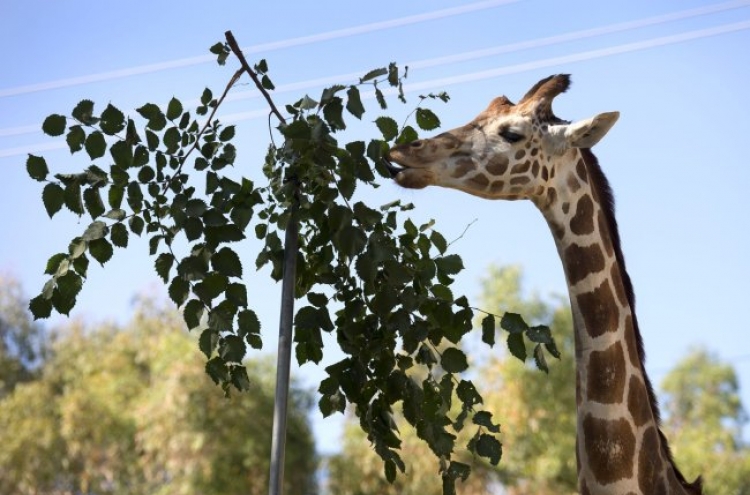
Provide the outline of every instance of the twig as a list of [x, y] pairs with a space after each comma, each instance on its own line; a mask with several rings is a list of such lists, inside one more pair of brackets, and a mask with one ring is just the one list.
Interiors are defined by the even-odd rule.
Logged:
[[282, 123], [286, 123], [286, 120], [280, 112], [271, 98], [269, 93], [262, 85], [255, 72], [249, 64], [244, 56], [231, 31], [226, 31], [225, 36], [229, 47], [240, 62], [243, 69], [253, 80], [259, 90], [263, 95], [267, 101], [272, 111]]
[[449, 247], [456, 242], [462, 238], [463, 238], [466, 233], [473, 224], [477, 222], [476, 218], [470, 222], [465, 228], [463, 232], [456, 238], [450, 242], [448, 243], [446, 248]]

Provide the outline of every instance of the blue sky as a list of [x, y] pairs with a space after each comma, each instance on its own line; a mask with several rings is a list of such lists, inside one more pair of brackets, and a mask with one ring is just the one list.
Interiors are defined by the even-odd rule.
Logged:
[[[127, 112], [149, 101], [162, 104], [174, 96], [189, 104], [208, 86], [219, 93], [237, 65], [231, 58], [227, 69], [216, 66], [206, 50], [231, 29], [251, 61], [266, 57], [279, 92], [273, 96], [278, 104], [292, 102], [307, 93], [316, 98], [324, 84], [353, 82], [355, 75], [393, 61], [412, 66], [406, 88], [411, 105], [394, 107], [393, 113], [403, 119], [423, 92], [447, 90], [451, 103], [434, 105], [446, 129], [466, 123], [501, 93], [516, 101], [535, 81], [552, 73], [572, 73], [573, 87], [554, 102], [557, 115], [569, 120], [582, 119], [604, 111], [620, 110], [621, 118], [595, 151], [614, 188], [625, 255], [636, 293], [638, 315], [648, 355], [647, 368], [656, 384], [690, 347], [703, 345], [734, 365], [740, 376], [745, 406], [750, 406], [750, 327], [742, 310], [750, 299], [750, 235], [748, 231], [750, 168], [747, 163], [745, 114], [750, 108], [750, 1], [717, 2], [640, 0], [628, 2], [515, 0], [474, 2], [425, 1], [229, 2], [51, 2], [5, 0], [0, 21], [0, 166], [4, 173], [0, 188], [0, 269], [17, 275], [31, 295], [42, 287], [45, 261], [85, 228], [89, 220], [63, 214], [50, 221], [40, 201], [41, 186], [25, 174], [25, 153], [44, 154], [54, 171], [74, 171], [90, 165], [38, 130], [46, 114], [68, 113], [81, 98], [93, 99], [101, 110], [110, 102]], [[459, 280], [458, 292], [477, 297], [480, 278], [490, 263], [523, 265], [527, 289], [543, 294], [566, 293], [563, 272], [544, 219], [530, 203], [493, 202], [442, 189], [408, 191], [386, 184], [366, 199], [377, 206], [398, 198], [414, 202], [418, 219], [434, 219], [447, 238], [457, 238], [472, 224], [454, 248], [468, 267]], [[127, 251], [119, 250], [104, 269], [93, 267], [72, 316], [125, 320], [136, 293], [164, 294], [145, 243], [132, 241]], [[237, 124], [238, 173], [258, 178], [267, 142], [266, 107], [245, 78], [221, 111], [226, 120]], [[279, 289], [262, 272], [250, 278], [250, 296], [269, 336], [265, 349], [273, 351]], [[341, 140], [367, 139], [378, 135], [372, 121], [380, 114], [371, 103], [371, 112]], [[335, 450], [337, 421], [315, 421], [322, 450]], [[245, 266], [253, 266], [255, 245], [243, 245]], [[308, 365], [295, 373], [311, 384], [317, 375]]]

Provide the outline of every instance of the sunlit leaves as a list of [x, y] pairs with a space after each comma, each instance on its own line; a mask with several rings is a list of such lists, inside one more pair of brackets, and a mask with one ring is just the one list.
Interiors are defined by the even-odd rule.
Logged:
[[430, 110], [425, 108], [418, 108], [416, 111], [416, 121], [420, 129], [428, 131], [436, 129], [440, 126], [440, 121], [438, 117]]

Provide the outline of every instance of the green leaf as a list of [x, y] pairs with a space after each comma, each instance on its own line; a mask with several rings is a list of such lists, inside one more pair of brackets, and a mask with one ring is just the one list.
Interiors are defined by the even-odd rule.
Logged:
[[240, 307], [245, 307], [248, 305], [247, 290], [244, 284], [238, 283], [230, 283], [226, 289], [226, 298], [235, 304]]
[[93, 219], [95, 219], [102, 215], [106, 210], [101, 197], [99, 188], [89, 187], [83, 192], [83, 197], [86, 208]]
[[187, 299], [190, 287], [188, 282], [181, 277], [177, 276], [178, 277], [173, 278], [168, 289], [168, 293], [170, 297], [175, 303], [177, 306], [181, 306]]
[[169, 101], [167, 108], [166, 117], [169, 121], [173, 121], [179, 117], [183, 112], [183, 106], [179, 100], [174, 97]]
[[137, 235], [140, 236], [145, 226], [145, 222], [142, 217], [136, 215], [129, 219], [129, 227], [132, 232]]
[[508, 335], [507, 342], [508, 349], [510, 350], [511, 354], [524, 363], [527, 356], [527, 353], [522, 333], [512, 333]]
[[378, 128], [382, 134], [385, 141], [390, 141], [396, 138], [398, 134], [398, 125], [395, 120], [389, 117], [382, 116], [376, 119], [375, 123]]
[[209, 272], [202, 281], [195, 285], [193, 289], [194, 293], [203, 301], [208, 304], [214, 299], [224, 292], [227, 288], [228, 282], [227, 277], [217, 272]]
[[209, 329], [205, 329], [201, 334], [199, 341], [199, 349], [207, 356], [205, 357], [210, 357], [217, 346], [219, 341], [219, 334], [215, 330]]
[[530, 327], [527, 331], [527, 338], [533, 342], [544, 344], [551, 344], [553, 341], [550, 328], [546, 326], [541, 325]]
[[109, 103], [101, 115], [100, 127], [103, 132], [109, 135], [113, 135], [121, 131], [125, 128], [125, 116], [121, 111]]
[[212, 256], [211, 263], [214, 270], [228, 277], [242, 277], [242, 265], [238, 256], [230, 247], [224, 247]]
[[346, 109], [353, 115], [360, 120], [365, 110], [361, 101], [359, 89], [355, 86], [350, 86], [347, 92], [347, 100]]
[[92, 257], [96, 260], [102, 265], [103, 265], [110, 260], [113, 254], [113, 248], [110, 242], [104, 238], [100, 238], [89, 242], [89, 251]]
[[230, 368], [231, 380], [232, 384], [240, 391], [244, 391], [245, 392], [251, 390], [251, 384], [247, 373], [247, 369], [243, 366], [234, 366]]
[[226, 337], [222, 338], [219, 344], [218, 355], [226, 362], [231, 362], [240, 363], [244, 358], [246, 351], [246, 346], [244, 341], [239, 337], [235, 335], [227, 335]]
[[482, 341], [489, 345], [491, 347], [493, 347], [495, 343], [495, 335], [496, 331], [495, 326], [495, 316], [490, 314], [485, 316], [482, 320]]
[[186, 304], [183, 310], [183, 318], [189, 330], [191, 330], [199, 326], [204, 310], [204, 304], [200, 301], [196, 299], [191, 299]]
[[64, 204], [74, 213], [78, 215], [83, 215], [84, 212], [81, 194], [81, 188], [79, 183], [72, 183], [66, 187], [64, 191]]
[[86, 241], [91, 241], [103, 238], [108, 232], [108, 228], [106, 224], [102, 221], [94, 221], [87, 227], [82, 236], [82, 239]]
[[347, 225], [334, 235], [334, 243], [341, 252], [344, 255], [351, 258], [362, 252], [367, 242], [367, 236], [362, 230], [362, 229], [352, 225]]
[[207, 205], [203, 200], [199, 199], [191, 199], [187, 201], [185, 209], [186, 214], [190, 217], [198, 217], [204, 214], [207, 209]]
[[124, 141], [116, 141], [110, 148], [110, 154], [114, 161], [115, 165], [123, 169], [127, 169], [133, 165], [134, 158], [133, 153], [133, 146]]
[[441, 366], [446, 372], [453, 373], [459, 373], [466, 370], [468, 368], [468, 364], [466, 356], [462, 351], [456, 348], [450, 347], [443, 351], [441, 358]]
[[117, 223], [112, 225], [110, 229], [110, 239], [113, 244], [118, 247], [123, 248], [127, 247], [128, 243], [129, 236], [128, 231], [126, 227], [123, 223]]
[[261, 326], [260, 322], [255, 312], [249, 309], [244, 309], [238, 313], [238, 327], [240, 335], [256, 334], [260, 334]]
[[49, 172], [46, 162], [44, 158], [29, 154], [26, 164], [28, 173], [31, 178], [38, 181], [44, 181], [46, 178]]
[[231, 125], [233, 126], [228, 126], [223, 129], [220, 133], [219, 136], [219, 140], [223, 142], [225, 142], [231, 140], [235, 135], [235, 126]]
[[85, 148], [89, 156], [93, 160], [101, 157], [105, 155], [106, 144], [104, 136], [100, 131], [94, 131], [88, 135], [85, 141]]
[[460, 272], [464, 268], [463, 263], [459, 255], [455, 254], [439, 257], [434, 259], [436, 265], [438, 269], [447, 275], [454, 275]]
[[465, 408], [470, 408], [477, 404], [482, 403], [482, 398], [471, 381], [465, 380], [461, 380], [456, 388], [457, 397], [463, 402]]
[[47, 299], [40, 295], [30, 299], [29, 308], [35, 320], [47, 318], [51, 315], [52, 307], [51, 302]]
[[474, 447], [477, 454], [488, 459], [492, 465], [497, 465], [502, 457], [502, 445], [494, 436], [482, 433], [478, 438], [474, 444]]
[[53, 255], [48, 259], [44, 273], [50, 275], [55, 275], [58, 271], [59, 267], [63, 261], [68, 259], [68, 255], [65, 253], [57, 253]]
[[512, 334], [520, 334], [529, 330], [529, 327], [520, 315], [515, 313], [505, 313], [501, 319], [500, 326], [505, 330]]
[[175, 260], [173, 255], [169, 253], [161, 253], [157, 258], [155, 262], [155, 268], [158, 275], [163, 279], [165, 283], [169, 280], [169, 273], [172, 267]]
[[74, 125], [69, 128], [69, 132], [66, 136], [66, 141], [69, 147], [71, 153], [75, 153], [83, 149], [83, 147], [86, 137], [85, 131], [83, 129], [80, 125]]
[[341, 98], [337, 97], [333, 97], [331, 101], [325, 104], [323, 108], [323, 115], [325, 120], [331, 128], [333, 130], [345, 130], [346, 125], [343, 119], [343, 106]]
[[93, 116], [94, 103], [90, 100], [85, 99], [80, 101], [72, 111], [72, 116], [80, 122], [84, 124], [89, 125], [96, 123], [98, 119]]
[[549, 369], [543, 351], [542, 344], [538, 344], [534, 347], [533, 354], [534, 360], [537, 368], [546, 373], [549, 373]]
[[485, 411], [479, 411], [474, 414], [472, 419], [473, 423], [479, 426], [483, 426], [489, 431], [495, 433], [500, 433], [500, 425], [492, 423], [492, 413]]
[[429, 131], [440, 127], [440, 120], [431, 110], [423, 108], [417, 108], [416, 113], [416, 121], [418, 126], [423, 130]]
[[65, 130], [67, 120], [65, 116], [57, 114], [52, 114], [47, 117], [44, 121], [42, 125], [42, 129], [44, 133], [50, 136], [59, 136], [63, 134]]
[[205, 88], [200, 99], [200, 100], [203, 106], [208, 105], [208, 104], [212, 99], [212, 92], [209, 88]]
[[380, 107], [380, 108], [384, 110], [387, 109], [387, 103], [386, 101], [383, 93], [380, 89], [376, 87], [375, 90], [376, 101], [377, 101]]
[[388, 74], [388, 69], [384, 68], [379, 68], [370, 71], [360, 78], [360, 83], [365, 83], [363, 82], [369, 81], [378, 77], [384, 75]]
[[69, 315], [70, 310], [75, 306], [76, 298], [82, 287], [83, 283], [80, 276], [69, 270], [66, 274], [57, 278], [57, 286], [53, 292], [51, 300], [52, 304], [56, 311], [62, 314]]
[[410, 143], [414, 141], [418, 140], [419, 136], [412, 126], [406, 125], [402, 130], [400, 136], [395, 140], [396, 144], [403, 144]]
[[88, 242], [83, 239], [79, 237], [75, 237], [70, 243], [68, 249], [70, 259], [75, 259], [79, 257], [84, 254], [88, 246]]
[[135, 110], [143, 117], [148, 120], [147, 127], [155, 131], [160, 131], [167, 125], [167, 119], [159, 107], [152, 103], [148, 103]]

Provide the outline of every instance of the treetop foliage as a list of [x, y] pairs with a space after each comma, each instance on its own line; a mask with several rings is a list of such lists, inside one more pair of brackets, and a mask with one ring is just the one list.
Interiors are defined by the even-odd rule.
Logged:
[[[471, 381], [461, 376], [469, 364], [464, 352], [456, 346], [471, 329], [474, 312], [466, 296], [455, 295], [450, 287], [464, 262], [432, 223], [417, 224], [405, 216], [414, 206], [395, 200], [372, 206], [359, 199], [358, 188], [378, 188], [378, 178], [391, 178], [381, 159], [392, 144], [414, 141], [420, 131], [440, 127], [440, 119], [425, 103], [449, 100], [445, 93], [422, 95], [413, 115], [417, 124], [400, 126], [387, 114], [374, 117], [376, 137], [367, 141], [338, 142], [349, 118], [362, 119], [366, 112], [361, 92], [364, 87], [374, 92], [379, 112], [387, 110], [391, 93], [405, 103], [402, 83], [407, 73], [393, 63], [366, 73], [357, 81], [325, 88], [316, 98], [306, 95], [284, 106], [284, 117], [268, 94], [274, 88], [264, 59], [251, 68], [244, 63], [218, 98], [209, 88], [202, 92], [199, 105], [193, 112], [173, 97], [164, 109], [147, 102], [131, 117], [110, 103], [99, 113], [94, 103], [83, 99], [68, 116], [53, 113], [42, 124], [46, 135], [65, 138], [70, 150], [92, 164], [77, 174], [52, 174], [44, 157], [29, 155], [26, 167], [31, 178], [44, 184], [41, 201], [51, 218], [64, 208], [78, 216], [89, 215], [92, 222], [62, 250], [50, 257], [44, 272], [51, 277], [29, 306], [36, 319], [48, 317], [52, 311], [69, 315], [83, 286], [91, 259], [104, 265], [118, 248], [127, 248], [130, 235], [147, 236], [155, 271], [167, 284], [169, 297], [181, 308], [186, 326], [200, 335], [198, 345], [207, 358], [206, 373], [225, 390], [250, 388], [250, 378], [241, 361], [249, 350], [262, 347], [263, 335], [235, 246], [252, 236], [261, 244], [254, 268], [271, 267], [271, 278], [280, 280], [285, 269], [282, 236], [294, 210], [299, 226], [295, 296], [301, 303], [293, 322], [297, 362], [319, 363], [323, 356], [323, 333], [334, 333], [345, 358], [326, 368], [327, 377], [321, 382], [319, 408], [326, 417], [352, 404], [373, 447], [382, 458], [386, 475], [390, 481], [405, 467], [398, 452], [401, 442], [392, 418], [395, 405], [440, 460], [445, 492], [451, 494], [454, 481], [470, 474], [468, 465], [452, 460], [457, 434], [480, 413], [483, 400]], [[227, 172], [238, 162], [234, 127], [223, 124], [215, 117], [226, 95], [245, 71], [254, 79], [279, 121], [262, 166], [265, 182], [259, 185], [245, 177], [235, 181]], [[515, 357], [526, 360], [528, 339], [537, 365], [546, 370], [545, 352], [558, 356], [548, 328], [528, 326], [519, 315], [504, 315], [499, 325], [509, 332], [508, 344]], [[489, 411], [473, 422], [476, 432], [466, 446], [475, 453], [497, 464], [501, 452]], [[482, 327], [488, 344], [493, 345], [496, 316], [487, 314]], [[230, 46], [220, 42], [211, 48], [221, 65], [229, 58]], [[456, 415], [449, 414], [455, 400], [461, 404]], [[189, 248], [177, 253], [177, 240]]]

